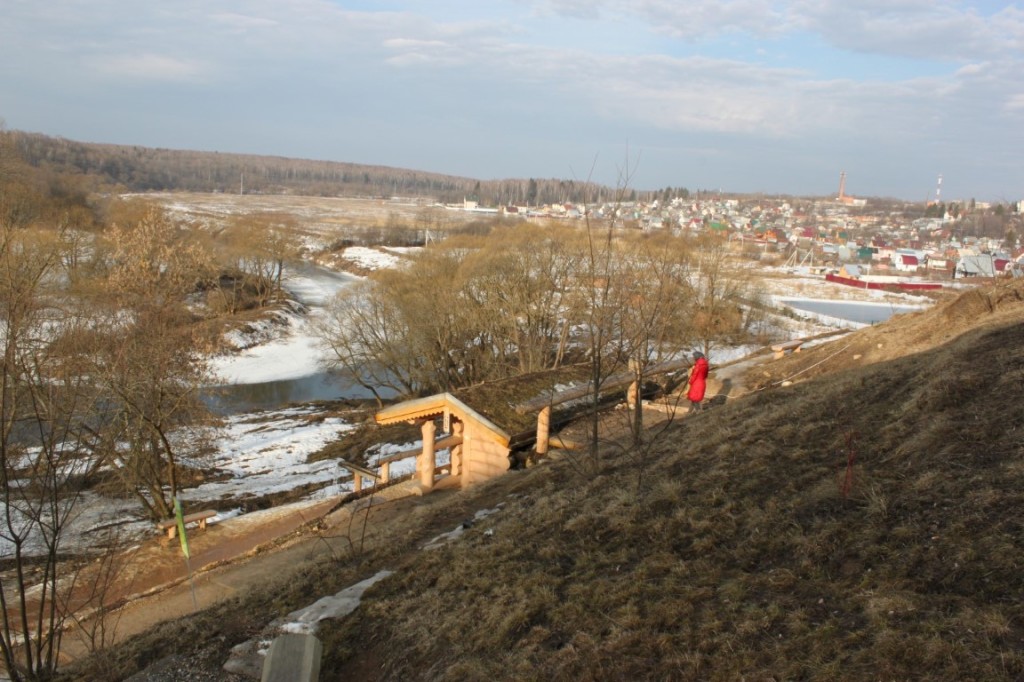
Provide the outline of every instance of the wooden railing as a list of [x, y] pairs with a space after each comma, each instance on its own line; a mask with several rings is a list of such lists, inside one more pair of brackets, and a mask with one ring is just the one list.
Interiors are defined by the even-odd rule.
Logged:
[[[379, 458], [376, 463], [380, 468], [379, 472], [367, 467], [349, 462], [343, 459], [339, 459], [339, 465], [349, 470], [353, 476], [353, 489], [358, 494], [362, 489], [362, 477], [371, 478], [374, 482], [387, 483], [390, 479], [390, 467], [392, 463], [418, 456], [422, 453], [422, 447], [403, 451]], [[434, 441], [434, 451], [447, 449], [463, 443], [462, 437], [456, 436], [449, 436]], [[451, 471], [450, 465], [443, 465], [435, 468], [435, 473], [445, 470]]]

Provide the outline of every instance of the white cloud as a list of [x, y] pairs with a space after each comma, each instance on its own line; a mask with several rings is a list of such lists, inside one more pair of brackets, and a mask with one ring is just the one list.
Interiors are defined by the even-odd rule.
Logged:
[[96, 57], [90, 60], [94, 68], [99, 72], [110, 77], [157, 81], [192, 81], [203, 80], [206, 69], [200, 61], [180, 59], [165, 55], [149, 53], [127, 54]]
[[835, 46], [850, 51], [946, 61], [975, 60], [990, 57], [1004, 59], [1012, 54], [1020, 61], [1024, 40], [1024, 12], [1010, 5], [988, 17], [965, 3], [948, 0], [919, 0], [852, 2], [841, 0], [795, 0], [789, 10], [796, 24], [806, 30], [819, 34]]
[[672, 0], [643, 0], [636, 3], [624, 3], [623, 8], [632, 6], [634, 10], [647, 20], [655, 31], [679, 38], [690, 40], [698, 40], [716, 37], [721, 33], [742, 32], [757, 36], [775, 35], [789, 28], [786, 13], [779, 10], [771, 0], [705, 0], [698, 2], [676, 2]]
[[224, 12], [211, 14], [210, 18], [234, 31], [242, 32], [253, 29], [265, 28], [279, 26], [280, 22], [269, 18], [231, 12]]
[[1020, 112], [1024, 113], [1024, 93], [1018, 93], [1010, 96], [1005, 105], [1005, 109], [1010, 112]]
[[454, 66], [465, 63], [470, 60], [465, 51], [452, 43], [440, 40], [422, 40], [406, 38], [394, 38], [383, 41], [383, 46], [393, 52], [393, 56], [387, 58], [386, 63], [396, 66]]

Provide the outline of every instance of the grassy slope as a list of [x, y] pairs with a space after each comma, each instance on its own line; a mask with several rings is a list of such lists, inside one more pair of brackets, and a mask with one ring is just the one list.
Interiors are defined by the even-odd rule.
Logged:
[[[609, 447], [597, 476], [584, 476], [578, 462], [562, 460], [505, 476], [462, 493], [441, 493], [401, 501], [368, 527], [365, 553], [355, 556], [340, 548], [337, 560], [309, 559], [310, 549], [298, 545], [295, 574], [268, 576], [266, 588], [141, 635], [65, 671], [67, 680], [121, 679], [172, 654], [184, 662], [171, 679], [225, 679], [220, 667], [232, 646], [256, 634], [271, 620], [388, 567], [397, 573], [372, 589], [352, 617], [320, 628], [325, 650], [321, 679], [986, 679], [1024, 678], [1024, 516], [1024, 282], [964, 297], [753, 369], [751, 378], [768, 387], [795, 375], [795, 385], [762, 390], [669, 428], [645, 456], [652, 470], [638, 488], [636, 459]], [[456, 544], [428, 553], [418, 549], [426, 540], [502, 500], [503, 510], [473, 526]], [[852, 483], [845, 484], [852, 454]]]
[[968, 294], [957, 301], [868, 330], [774, 365], [768, 374], [818, 376], [784, 388], [769, 388], [691, 419], [667, 432], [655, 446], [647, 485], [638, 489], [631, 459], [609, 457], [599, 475], [589, 479], [564, 462], [530, 471], [537, 487], [470, 531], [461, 542], [439, 551], [415, 553], [393, 578], [378, 585], [352, 618], [321, 631], [326, 653], [323, 679], [646, 679], [1017, 679], [1024, 676], [1024, 516], [1024, 307], [1020, 286]]

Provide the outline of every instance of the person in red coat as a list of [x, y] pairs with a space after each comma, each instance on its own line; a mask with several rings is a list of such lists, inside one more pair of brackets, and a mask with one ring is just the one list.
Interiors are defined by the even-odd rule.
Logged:
[[709, 369], [709, 365], [707, 360], [703, 353], [699, 351], [693, 352], [694, 363], [692, 366], [689, 378], [689, 388], [687, 397], [690, 402], [690, 412], [700, 411], [705, 394], [706, 388], [706, 381]]

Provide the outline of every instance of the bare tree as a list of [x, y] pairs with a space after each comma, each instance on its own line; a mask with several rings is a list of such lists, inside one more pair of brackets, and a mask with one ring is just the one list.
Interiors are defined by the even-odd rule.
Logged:
[[335, 365], [376, 393], [373, 385], [391, 388], [403, 395], [415, 395], [556, 366], [565, 355], [571, 322], [569, 289], [577, 285], [576, 270], [579, 259], [568, 232], [549, 234], [529, 226], [520, 226], [498, 236], [453, 238], [425, 251], [406, 269], [377, 272], [371, 278], [339, 293], [318, 325], [318, 334], [332, 354]]
[[61, 555], [65, 532], [82, 490], [82, 473], [90, 469], [90, 462], [81, 460], [85, 435], [79, 426], [90, 416], [95, 396], [74, 353], [67, 352], [84, 328], [76, 312], [61, 307], [58, 272], [61, 257], [59, 237], [49, 232], [0, 223], [0, 324], [3, 328], [3, 364], [0, 374], [0, 554], [12, 563], [14, 576], [0, 578], [0, 655], [11, 679], [39, 679], [49, 676], [57, 666], [63, 625], [67, 616], [67, 586], [62, 580]]
[[600, 427], [601, 397], [606, 380], [623, 364], [629, 353], [624, 353], [623, 339], [620, 333], [621, 314], [628, 301], [630, 289], [622, 276], [623, 264], [617, 253], [616, 230], [621, 224], [619, 208], [626, 195], [630, 174], [628, 166], [620, 174], [619, 188], [612, 209], [601, 225], [592, 218], [592, 211], [586, 210], [583, 255], [577, 303], [580, 314], [581, 343], [585, 346], [590, 370], [590, 396], [588, 456], [591, 472], [600, 468], [601, 431]]
[[747, 329], [747, 314], [742, 304], [752, 299], [752, 276], [750, 270], [737, 265], [730, 259], [726, 243], [719, 237], [709, 235], [698, 238], [693, 246], [694, 258], [691, 280], [694, 290], [692, 313], [692, 322], [695, 340], [701, 345], [704, 353], [709, 355], [715, 346], [723, 342], [739, 340]]
[[256, 306], [264, 307], [271, 303], [280, 301], [282, 294], [282, 282], [286, 263], [294, 259], [297, 249], [294, 234], [294, 217], [274, 214], [257, 214], [236, 219], [221, 235], [224, 246], [223, 251], [229, 271], [238, 272], [238, 279], [234, 286], [235, 300], [231, 308], [236, 309], [241, 291], [247, 289], [253, 292]]
[[570, 227], [543, 228], [525, 223], [484, 240], [468, 253], [462, 267], [467, 284], [465, 297], [475, 308], [476, 325], [492, 339], [494, 360], [501, 367], [494, 374], [534, 372], [558, 366], [565, 357], [568, 330], [573, 322], [573, 311], [570, 306], [571, 290], [577, 286], [581, 255], [577, 230]]
[[185, 304], [185, 296], [196, 289], [197, 281], [209, 268], [209, 255], [160, 213], [149, 212], [139, 221], [115, 227], [109, 234], [111, 247], [105, 318], [93, 328], [92, 372], [105, 393], [106, 404], [93, 442], [121, 479], [127, 491], [135, 495], [153, 519], [171, 517], [171, 499], [177, 495], [182, 458], [196, 458], [205, 450], [202, 427], [210, 422], [210, 414], [198, 396], [199, 387], [210, 383], [205, 359], [195, 352], [191, 313]]
[[631, 404], [630, 428], [634, 447], [641, 447], [644, 432], [642, 395], [651, 367], [667, 360], [677, 358], [691, 340], [691, 309], [694, 296], [690, 280], [690, 251], [686, 240], [664, 233], [655, 235], [640, 235], [626, 240], [621, 257], [626, 265], [622, 275], [632, 283], [632, 291], [623, 310], [620, 331], [623, 349], [628, 356], [629, 369], [633, 374], [633, 383], [638, 392]]

